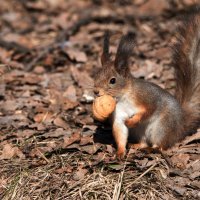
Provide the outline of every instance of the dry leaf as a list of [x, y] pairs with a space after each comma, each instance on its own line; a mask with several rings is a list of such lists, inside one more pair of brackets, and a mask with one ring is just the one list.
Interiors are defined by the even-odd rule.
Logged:
[[63, 96], [69, 99], [70, 101], [75, 102], [77, 101], [76, 90], [76, 88], [72, 85], [67, 88], [67, 89], [63, 94]]
[[34, 116], [34, 121], [38, 123], [43, 123], [41, 122], [49, 123], [53, 121], [53, 114], [48, 112], [44, 113], [39, 113]]
[[69, 129], [69, 127], [67, 123], [62, 119], [59, 117], [55, 117], [57, 118], [53, 121], [56, 126], [64, 128], [65, 130]]
[[198, 140], [200, 140], [200, 130], [197, 130], [199, 131], [191, 136], [189, 136], [181, 143], [184, 145], [188, 144], [189, 143], [194, 142]]
[[85, 72], [80, 72], [77, 68], [73, 67], [70, 68], [70, 69], [73, 77], [76, 82], [77, 82], [80, 87], [85, 88], [87, 89], [92, 87], [93, 85], [93, 80], [89, 75], [88, 73], [84, 71]]
[[70, 48], [66, 48], [64, 49], [66, 54], [68, 55], [71, 60], [74, 60], [78, 62], [87, 62], [87, 57], [85, 53], [78, 50], [79, 49]]
[[77, 172], [73, 175], [73, 179], [77, 181], [83, 179], [88, 171], [87, 169], [79, 168]]
[[191, 157], [187, 154], [184, 154], [180, 153], [178, 154], [174, 154], [176, 155], [172, 156], [171, 160], [174, 165], [179, 168], [186, 168], [186, 166], [190, 158]]
[[22, 152], [18, 147], [14, 147], [10, 144], [5, 144], [3, 148], [2, 155], [1, 153], [0, 159], [10, 159], [16, 156], [20, 158], [25, 158], [24, 154]]
[[77, 132], [73, 134], [69, 137], [67, 137], [67, 136], [63, 138], [64, 140], [64, 142], [62, 148], [65, 148], [70, 145], [74, 143], [75, 142], [79, 142], [81, 138], [81, 136], [79, 132]]

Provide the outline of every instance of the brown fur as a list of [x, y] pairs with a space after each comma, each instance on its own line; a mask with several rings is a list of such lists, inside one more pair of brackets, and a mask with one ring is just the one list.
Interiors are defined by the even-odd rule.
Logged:
[[135, 126], [139, 123], [149, 118], [156, 109], [155, 105], [151, 103], [148, 102], [148, 97], [147, 99], [145, 94], [144, 96], [139, 89], [138, 91], [137, 88], [134, 88], [135, 91], [133, 97], [131, 98], [135, 99], [136, 103], [138, 107], [139, 109], [140, 107], [140, 112], [136, 115], [126, 120], [125, 123], [129, 128], [133, 128]]
[[175, 74], [177, 86], [176, 87], [176, 97], [182, 106], [184, 113], [184, 125], [183, 130], [186, 135], [190, 134], [199, 124], [200, 120], [200, 13], [192, 16], [185, 22], [184, 26], [180, 27], [177, 37], [178, 42], [174, 45], [173, 49], [174, 55], [173, 54], [174, 62]]
[[145, 120], [145, 117], [146, 119], [148, 115], [148, 111], [145, 107], [141, 107], [140, 110], [141, 111], [137, 114], [126, 120], [125, 123], [128, 128], [132, 128], [134, 127], [139, 123], [141, 122], [139, 121]]
[[[105, 37], [102, 58], [102, 68], [96, 76], [95, 81], [95, 92], [98, 91], [99, 95], [108, 94], [117, 99], [117, 105], [120, 105], [117, 115], [114, 115], [113, 124], [113, 134], [118, 148], [117, 155], [121, 158], [125, 153], [127, 141], [127, 127], [132, 128], [128, 130], [134, 134], [139, 142], [153, 147], [157, 147], [163, 149], [167, 149], [183, 138], [197, 128], [200, 121], [200, 15], [195, 15], [179, 32], [178, 41], [174, 47], [174, 66], [177, 85], [176, 90], [176, 96], [174, 97], [166, 91], [154, 84], [143, 80], [137, 79], [131, 76], [128, 65], [128, 60], [132, 53], [135, 41], [134, 34], [128, 34], [122, 37], [118, 47], [116, 57], [114, 61], [110, 60], [109, 47], [109, 33]], [[131, 110], [127, 109], [127, 105], [129, 105]], [[129, 116], [128, 118], [124, 119], [124, 117]], [[110, 80], [115, 80], [114, 83]]]
[[109, 49], [109, 45], [110, 35], [108, 31], [106, 31], [104, 37], [103, 54], [102, 52], [101, 61], [102, 65], [104, 66], [109, 63], [110, 58]]
[[139, 143], [133, 144], [129, 144], [129, 147], [135, 149], [144, 149], [148, 147], [149, 146], [145, 143], [143, 143], [142, 141]]

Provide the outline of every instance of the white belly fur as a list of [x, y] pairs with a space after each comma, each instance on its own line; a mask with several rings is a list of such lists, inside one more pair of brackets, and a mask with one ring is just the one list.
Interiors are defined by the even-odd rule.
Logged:
[[133, 101], [130, 101], [125, 95], [116, 105], [116, 106], [114, 114], [114, 120], [119, 122], [123, 122], [127, 119], [131, 117], [136, 114], [138, 110], [136, 106], [135, 106]]

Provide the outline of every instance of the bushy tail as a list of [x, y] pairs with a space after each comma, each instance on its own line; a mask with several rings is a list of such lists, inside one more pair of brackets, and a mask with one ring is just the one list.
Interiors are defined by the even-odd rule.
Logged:
[[182, 106], [185, 113], [184, 128], [184, 132], [187, 134], [198, 126], [200, 122], [200, 14], [195, 14], [186, 22], [183, 27], [179, 30], [177, 38], [177, 42], [173, 49], [174, 49], [174, 63], [176, 82], [177, 83], [176, 88], [176, 97]]

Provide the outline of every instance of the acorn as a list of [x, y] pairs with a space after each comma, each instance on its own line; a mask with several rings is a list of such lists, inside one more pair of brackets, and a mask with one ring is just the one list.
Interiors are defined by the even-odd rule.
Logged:
[[93, 112], [94, 118], [101, 122], [106, 120], [115, 109], [116, 103], [115, 99], [112, 96], [108, 95], [104, 95], [102, 96], [101, 96], [95, 99], [93, 103]]

